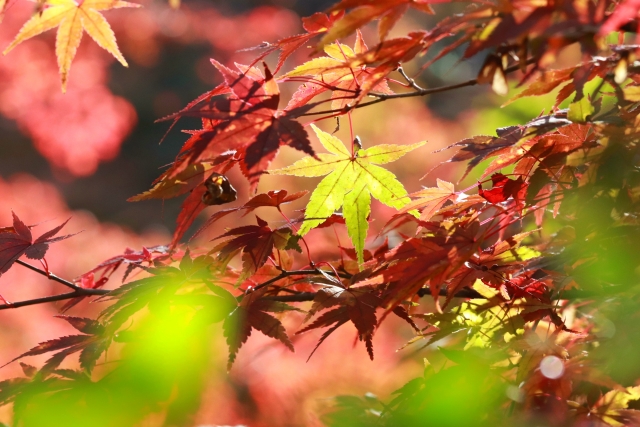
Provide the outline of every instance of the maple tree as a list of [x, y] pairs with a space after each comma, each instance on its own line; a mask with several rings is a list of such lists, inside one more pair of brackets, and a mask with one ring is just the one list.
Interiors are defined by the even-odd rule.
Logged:
[[[21, 266], [69, 288], [70, 292], [11, 302], [1, 296], [0, 311], [61, 301], [60, 311], [67, 313], [89, 298], [101, 306], [95, 317], [57, 315], [81, 334], [51, 338], [16, 354], [25, 376], [0, 381], [0, 403], [12, 403], [14, 426], [79, 425], [191, 425], [204, 398], [204, 377], [213, 356], [207, 345], [216, 329], [228, 346], [226, 369], [233, 373], [251, 340], [260, 334], [291, 352], [298, 348], [300, 335], [324, 328], [307, 358], [332, 336], [352, 326], [369, 359], [380, 353], [373, 340], [397, 317], [412, 336], [401, 350], [425, 356], [423, 373], [385, 397], [340, 395], [315, 415], [326, 425], [611, 425], [640, 425], [638, 305], [639, 188], [638, 115], [640, 71], [636, 60], [639, 4], [631, 0], [469, 2], [455, 15], [444, 0], [345, 0], [301, 20], [305, 32], [250, 48], [252, 61], [232, 67], [211, 58], [221, 83], [159, 122], [171, 122], [170, 130], [190, 117], [202, 126], [191, 131], [169, 167], [143, 192], [128, 201], [184, 197], [173, 234], [166, 245], [123, 250], [71, 281], [54, 275], [44, 258], [51, 244], [74, 236], [56, 236], [67, 221], [34, 239], [30, 227], [13, 211], [13, 222], [0, 229], [0, 276]], [[426, 157], [427, 140], [405, 141], [401, 128], [385, 143], [371, 145], [354, 133], [367, 126], [356, 114], [366, 108], [481, 85], [501, 96], [504, 105], [526, 97], [547, 96], [550, 104], [536, 117], [495, 130], [495, 135], [472, 135], [437, 151], [457, 149], [444, 164], [467, 163], [456, 185], [438, 177], [434, 184], [409, 194], [400, 178], [380, 165]], [[43, 0], [4, 52], [47, 30], [58, 27], [55, 50], [64, 92], [83, 30], [125, 66], [113, 32], [99, 11], [137, 5], [115, 0]], [[477, 71], [475, 78], [440, 86], [424, 87], [423, 76], [439, 61], [454, 55]], [[398, 25], [410, 9], [443, 17], [424, 28], [397, 37]], [[282, 176], [324, 178], [302, 191], [262, 187]], [[248, 183], [249, 195], [237, 191], [230, 174], [236, 165]], [[306, 156], [284, 165], [278, 152], [287, 146]], [[187, 242], [185, 238], [200, 214], [212, 205], [211, 214]], [[47, 354], [42, 366], [29, 365], [25, 358]], [[9, 15], [11, 2], [0, 1], [1, 13]], [[220, 222], [233, 218], [234, 226], [220, 231]], [[342, 126], [349, 131], [349, 140], [336, 136]], [[290, 207], [306, 199], [304, 213]], [[23, 255], [42, 264], [42, 268], [20, 259]], [[378, 34], [368, 35], [375, 20]]]

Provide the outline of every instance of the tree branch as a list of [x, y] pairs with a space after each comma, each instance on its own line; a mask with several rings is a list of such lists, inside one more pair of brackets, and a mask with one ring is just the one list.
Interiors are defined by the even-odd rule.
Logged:
[[[294, 295], [284, 295], [266, 296], [261, 299], [282, 302], [300, 302], [313, 301], [316, 294], [315, 292], [301, 292]], [[475, 298], [479, 299], [484, 298], [483, 296], [473, 289], [468, 288], [458, 291], [454, 296], [454, 298]], [[430, 295], [430, 289], [423, 288], [417, 293], [421, 297]], [[447, 296], [447, 292], [446, 289], [441, 289], [439, 295], [442, 296]]]
[[61, 294], [45, 297], [5, 304], [0, 305], [0, 310], [10, 309], [56, 301], [66, 300], [79, 297], [102, 295], [107, 294], [110, 290], [96, 289], [90, 289], [78, 288], [77, 291]]
[[101, 289], [94, 289], [82, 288], [67, 280], [61, 278], [53, 274], [40, 269], [26, 262], [19, 260], [15, 260], [16, 263], [46, 277], [50, 280], [60, 283], [67, 287], [71, 288], [73, 292], [38, 298], [0, 305], [0, 310], [10, 309], [56, 301], [66, 300], [79, 297], [94, 296], [104, 295], [110, 292], [109, 290]]
[[[417, 90], [409, 92], [391, 94], [373, 93], [367, 95], [378, 98], [374, 100], [341, 109], [326, 110], [302, 114], [299, 116], [308, 116], [328, 114], [345, 113], [357, 109], [372, 105], [391, 99], [396, 99], [414, 97], [419, 97], [448, 91], [464, 87], [478, 85], [478, 79], [476, 78], [463, 82], [429, 89], [422, 88], [416, 84], [414, 80], [405, 75], [404, 71], [400, 72], [407, 80], [410, 85]], [[517, 64], [505, 69], [503, 73], [508, 74], [520, 70], [520, 65]], [[536, 62], [537, 58], [529, 58], [526, 63], [529, 64]]]
[[[551, 297], [552, 300], [567, 300], [584, 299], [609, 297], [620, 293], [620, 288], [613, 287], [610, 289], [599, 291], [572, 290], [561, 293], [554, 293]], [[313, 301], [316, 294], [315, 292], [302, 292], [291, 295], [280, 295], [266, 296], [261, 299], [283, 302], [300, 302]], [[453, 298], [487, 299], [485, 297], [473, 289], [469, 288], [464, 288], [455, 293]], [[429, 288], [422, 288], [416, 293], [420, 297], [431, 296]], [[448, 296], [446, 288], [441, 288], [438, 295], [444, 297]]]
[[[279, 275], [260, 284], [251, 290], [255, 291], [274, 283], [282, 279], [290, 276], [299, 275], [316, 275], [320, 274], [317, 269], [310, 269], [306, 270], [293, 270], [287, 271], [283, 270]], [[334, 272], [330, 270], [322, 271], [328, 274], [335, 276]], [[345, 275], [338, 275], [343, 278], [349, 278]]]
[[83, 289], [71, 282], [61, 278], [51, 273], [49, 273], [23, 261], [19, 260], [15, 260], [16, 263], [25, 267], [35, 272], [45, 276], [49, 279], [55, 281], [64, 285], [76, 291]]

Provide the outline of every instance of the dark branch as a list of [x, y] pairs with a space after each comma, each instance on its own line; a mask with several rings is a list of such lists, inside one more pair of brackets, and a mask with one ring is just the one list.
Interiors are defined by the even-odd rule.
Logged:
[[[320, 274], [317, 269], [311, 269], [307, 270], [298, 270], [282, 271], [279, 275], [260, 284], [251, 290], [255, 291], [269, 285], [274, 283], [284, 278], [296, 275], [316, 275]], [[330, 270], [322, 271], [328, 274], [335, 276], [334, 272]], [[349, 278], [345, 275], [339, 275], [343, 278]]]
[[16, 263], [25, 267], [46, 277], [51, 280], [55, 281], [64, 285], [76, 291], [84, 288], [78, 286], [71, 282], [61, 278], [51, 273], [49, 273], [23, 261], [19, 260], [15, 260]]
[[108, 290], [98, 289], [87, 289], [79, 288], [77, 291], [45, 297], [28, 300], [7, 304], [0, 305], [0, 310], [4, 310], [45, 303], [66, 300], [74, 298], [88, 296], [103, 295], [111, 291]]
[[[416, 89], [412, 92], [398, 93], [394, 94], [370, 93], [368, 95], [377, 99], [345, 108], [336, 110], [336, 109], [313, 112], [303, 114], [300, 116], [324, 115], [328, 114], [345, 113], [357, 109], [372, 105], [391, 99], [396, 99], [414, 97], [419, 97], [453, 90], [478, 84], [477, 78], [455, 84], [428, 89], [422, 88], [416, 84], [414, 80], [407, 76], [405, 77], [410, 85]], [[508, 74], [520, 70], [520, 65], [517, 64], [505, 69], [503, 73]], [[530, 64], [535, 62], [537, 58], [530, 58], [526, 64]], [[405, 76], [402, 70], [403, 77]]]
[[10, 309], [33, 305], [70, 299], [80, 297], [104, 295], [110, 292], [109, 290], [101, 289], [89, 289], [80, 287], [69, 281], [61, 278], [53, 274], [40, 269], [32, 265], [20, 260], [16, 260], [16, 263], [25, 267], [54, 281], [73, 289], [73, 292], [38, 298], [0, 305], [0, 310]]
[[[263, 299], [282, 302], [298, 302], [313, 301], [315, 297], [316, 293], [312, 292], [303, 292], [293, 295], [287, 295], [265, 296]], [[475, 290], [467, 288], [459, 291], [453, 296], [456, 298], [474, 298], [478, 299], [485, 298]], [[431, 291], [425, 287], [418, 292], [419, 297], [429, 296]], [[441, 289], [439, 295], [442, 296], [447, 296], [447, 292], [446, 289]]]

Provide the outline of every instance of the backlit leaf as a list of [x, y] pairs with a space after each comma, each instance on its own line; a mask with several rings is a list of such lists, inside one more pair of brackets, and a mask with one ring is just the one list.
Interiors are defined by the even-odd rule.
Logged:
[[333, 154], [319, 154], [318, 158], [306, 157], [285, 168], [269, 171], [270, 174], [289, 175], [308, 177], [327, 175], [314, 190], [305, 211], [305, 221], [297, 233], [302, 236], [323, 222], [336, 211], [344, 206], [343, 211], [349, 234], [356, 249], [359, 263], [363, 263], [364, 242], [368, 226], [366, 219], [370, 211], [370, 195], [388, 206], [400, 209], [410, 201], [404, 188], [392, 173], [376, 165], [391, 162], [425, 144], [425, 142], [405, 146], [395, 145], [386, 145], [376, 146], [350, 154], [345, 145], [337, 138], [312, 126], [322, 145]]
[[569, 105], [569, 110], [567, 115], [568, 119], [576, 123], [584, 123], [588, 121], [589, 117], [593, 114], [595, 110], [590, 100], [586, 96], [579, 100], [580, 101], [575, 101]]
[[14, 40], [4, 51], [5, 55], [20, 43], [53, 28], [58, 27], [56, 42], [56, 51], [61, 79], [63, 92], [66, 91], [69, 71], [82, 37], [83, 30], [87, 32], [96, 43], [116, 58], [120, 63], [126, 67], [127, 63], [118, 48], [114, 34], [110, 26], [99, 11], [117, 8], [130, 7], [139, 7], [139, 5], [119, 0], [86, 0], [78, 2], [71, 0], [50, 0], [43, 11], [35, 14], [23, 26]]

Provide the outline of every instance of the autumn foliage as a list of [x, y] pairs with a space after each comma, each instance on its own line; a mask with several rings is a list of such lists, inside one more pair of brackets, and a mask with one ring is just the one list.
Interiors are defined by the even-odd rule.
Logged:
[[[0, 205], [12, 219], [0, 228], [0, 282], [19, 268], [69, 289], [17, 300], [0, 296], [0, 310], [57, 303], [58, 314], [46, 322], [67, 322], [74, 334], [54, 336], [12, 353], [7, 365], [20, 364], [24, 375], [0, 381], [0, 404], [12, 404], [11, 426], [182, 426], [206, 424], [369, 426], [492, 426], [496, 425], [603, 426], [640, 425], [639, 243], [640, 189], [640, 64], [637, 60], [640, 4], [635, 0], [497, 1], [456, 3], [440, 0], [344, 0], [301, 20], [302, 33], [243, 47], [244, 63], [212, 58], [208, 69], [219, 84], [157, 122], [172, 134], [181, 126], [189, 126], [174, 159], [145, 191], [128, 199], [132, 203], [183, 198], [172, 234], [159, 244], [123, 247], [72, 278], [59, 277], [47, 260], [60, 240], [82, 238], [72, 218], [55, 227], [28, 222], [17, 207]], [[478, 85], [475, 98], [499, 99], [503, 106], [542, 96], [543, 110], [517, 123], [499, 123], [491, 134], [470, 135], [433, 147], [428, 132], [417, 140], [406, 126], [372, 139], [357, 137], [375, 124], [359, 115], [379, 103], [394, 108], [431, 95], [463, 91]], [[84, 32], [121, 64], [128, 65], [102, 11], [140, 6], [117, 0], [41, 0], [5, 50], [5, 62], [43, 32], [56, 28], [55, 55], [64, 96], [75, 96], [73, 63]], [[387, 366], [389, 371], [370, 373], [388, 385], [381, 396], [365, 393], [354, 384], [367, 376], [368, 364], [344, 373], [345, 386], [328, 395], [282, 388], [299, 372], [283, 363], [250, 364], [275, 347], [297, 353], [288, 360], [327, 359], [318, 378], [338, 375], [340, 364], [360, 353], [372, 360], [390, 355], [396, 342], [402, 358], [414, 361], [411, 369]], [[472, 68], [473, 78], [445, 84], [424, 83], [439, 63]], [[0, 0], [5, 25], [21, 0]], [[212, 391], [224, 380], [235, 393], [231, 398]], [[350, 353], [332, 348], [339, 339], [356, 343]], [[467, 128], [451, 123], [441, 129], [448, 137]], [[296, 398], [322, 401], [311, 409], [296, 404]], [[261, 384], [254, 376], [269, 370], [273, 384]], [[402, 23], [411, 18], [423, 26], [412, 30]], [[429, 158], [447, 153], [439, 167]], [[213, 415], [206, 407], [228, 408]], [[418, 128], [418, 119], [404, 125]]]

